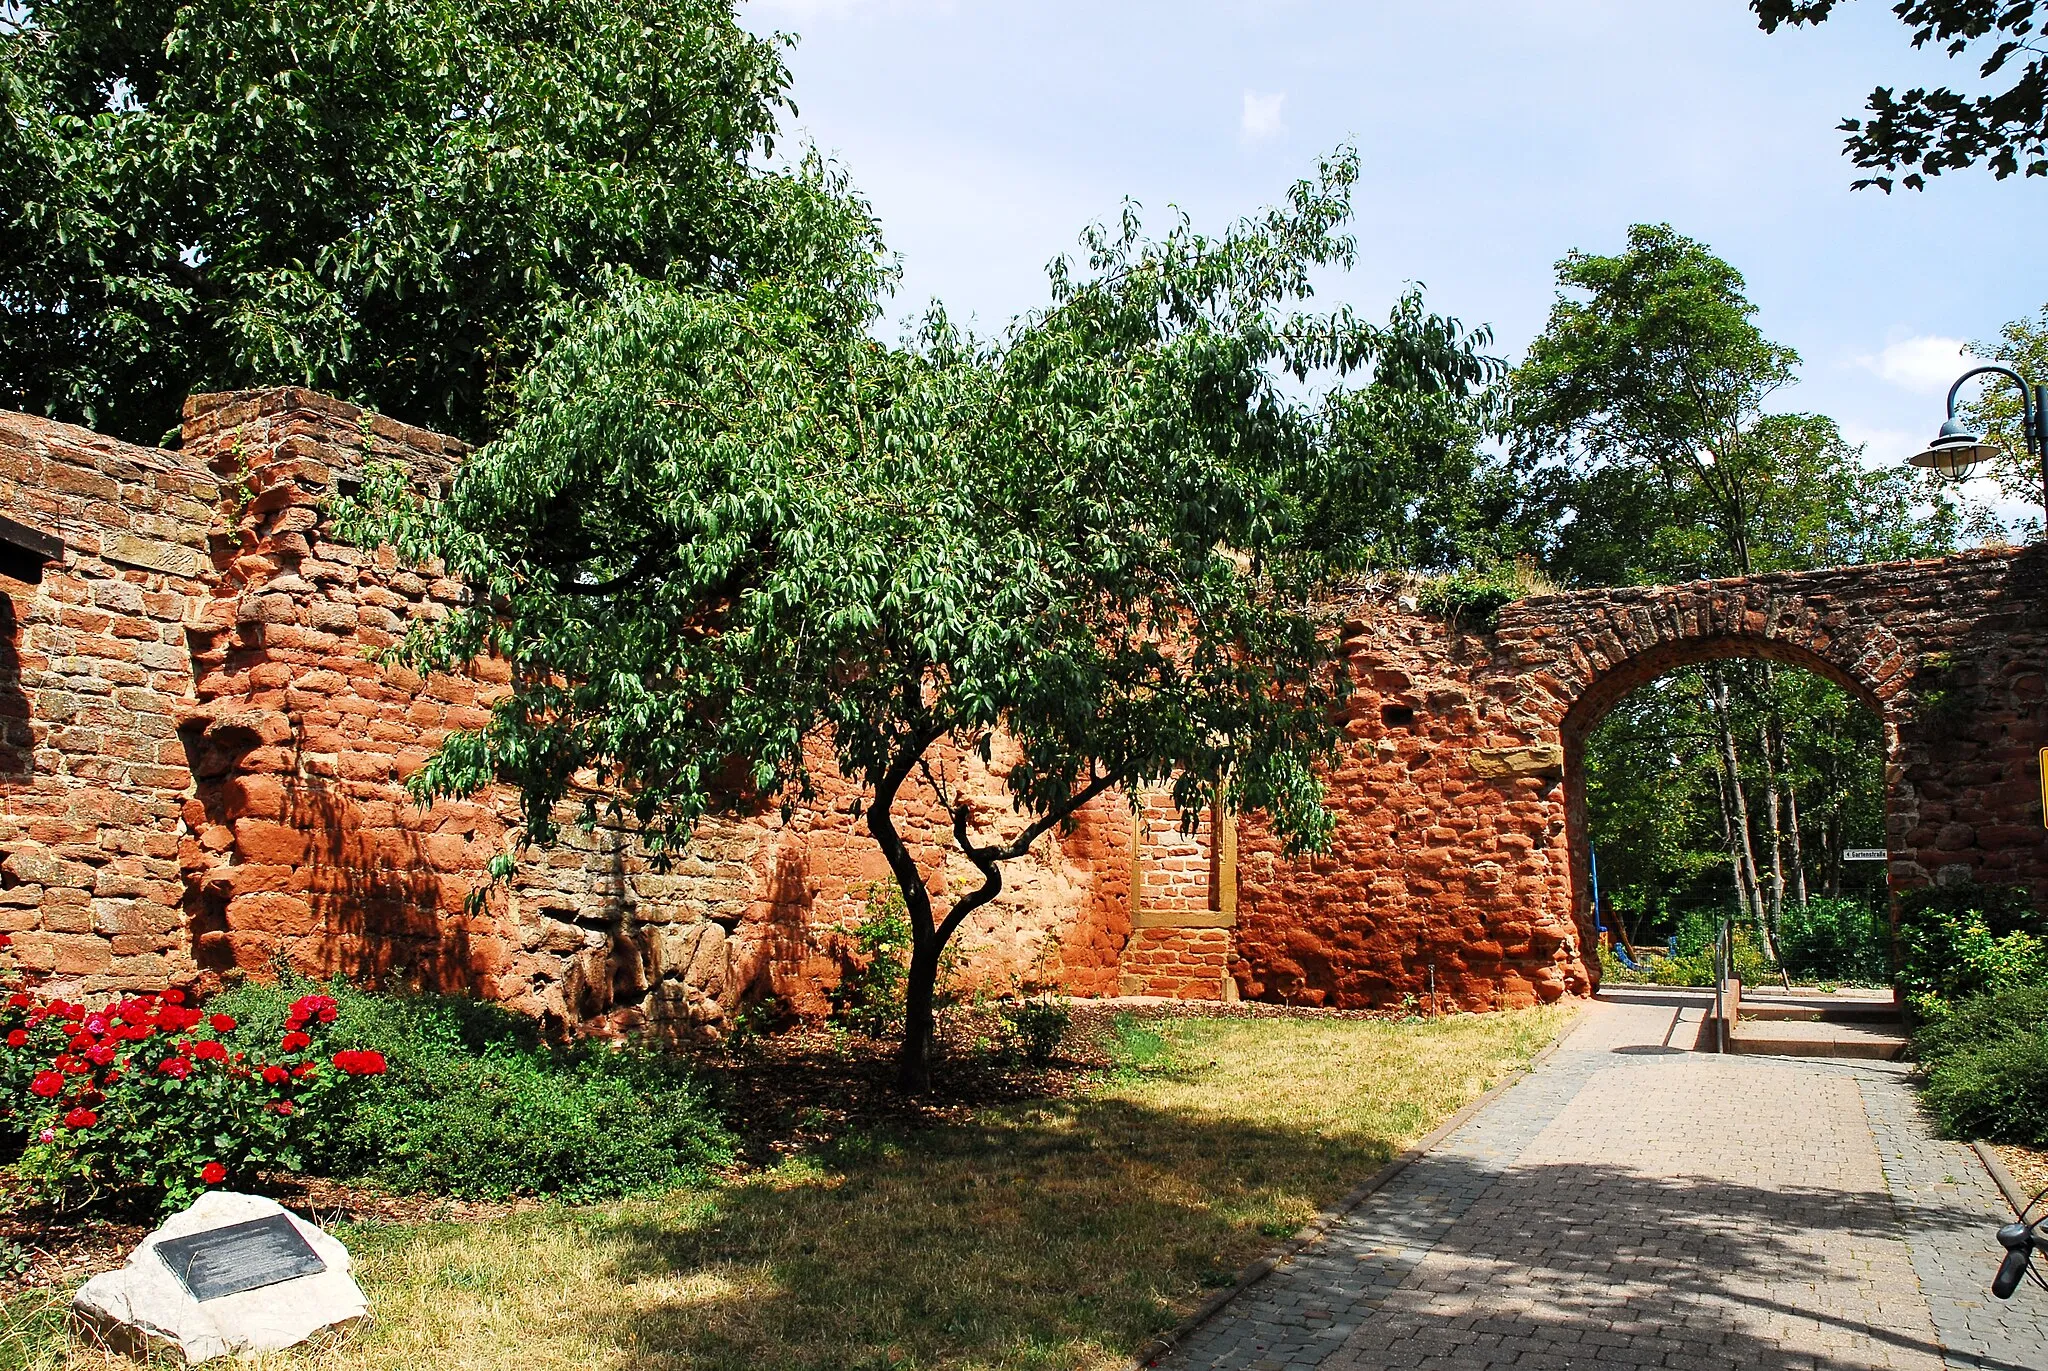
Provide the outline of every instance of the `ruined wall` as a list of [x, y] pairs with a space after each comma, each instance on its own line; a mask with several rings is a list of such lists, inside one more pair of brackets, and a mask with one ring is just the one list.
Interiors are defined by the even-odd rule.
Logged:
[[1432, 969], [1441, 1008], [1489, 1009], [1522, 1005], [1590, 988], [1573, 920], [1555, 720], [1538, 691], [1503, 661], [1487, 636], [1455, 632], [1444, 621], [1405, 610], [1392, 594], [1360, 596], [1349, 606], [1342, 630], [1354, 677], [1342, 752], [1325, 780], [1339, 824], [1329, 853], [1289, 860], [1269, 831], [1247, 822], [1238, 857], [1240, 915], [1233, 969], [1245, 997], [1341, 1007], [1386, 1006], [1429, 996]]
[[91, 988], [182, 979], [193, 972], [179, 851], [183, 807], [191, 782], [177, 725], [193, 704], [187, 633], [207, 604], [208, 537], [217, 491], [210, 473], [173, 453], [135, 447], [78, 428], [0, 412], [0, 513], [64, 541], [61, 555], [50, 561], [10, 548], [0, 568], [0, 930], [12, 934], [19, 964]]
[[2026, 885], [2048, 909], [2048, 849], [2036, 752], [2048, 742], [2048, 546], [1921, 561], [1658, 587], [1589, 591], [1525, 600], [1502, 609], [1496, 632], [1458, 631], [1387, 592], [1355, 595], [1343, 631], [1355, 679], [1341, 758], [1328, 779], [1340, 826], [1331, 854], [1290, 862], [1255, 824], [1247, 824], [1239, 860], [1240, 912], [1232, 969], [1246, 996], [1341, 1006], [1425, 1001], [1433, 968], [1439, 1004], [1477, 1010], [1577, 994], [1598, 981], [1589, 909], [1580, 747], [1604, 713], [1627, 692], [1685, 664], [1736, 657], [1777, 661], [1815, 671], [1842, 685], [1885, 720], [1888, 754], [1887, 831], [1892, 889], [1975, 880]]
[[[889, 873], [826, 754], [814, 758], [823, 781], [816, 801], [784, 819], [778, 810], [708, 820], [670, 871], [652, 870], [628, 834], [567, 828], [556, 848], [525, 852], [509, 885], [477, 898], [489, 860], [517, 845], [515, 797], [501, 789], [419, 810], [403, 787], [448, 731], [479, 726], [506, 683], [501, 667], [426, 677], [375, 660], [416, 622], [442, 617], [465, 592], [432, 568], [402, 566], [388, 548], [369, 553], [331, 538], [321, 502], [373, 462], [401, 464], [424, 491], [444, 483], [462, 453], [458, 444], [301, 390], [194, 397], [183, 433], [187, 456], [210, 465], [230, 491], [219, 587], [233, 621], [199, 657], [191, 829], [202, 858], [190, 875], [200, 894], [193, 932], [204, 968], [257, 970], [280, 958], [304, 969], [406, 980], [485, 995], [564, 1026], [719, 1026], [742, 999], [773, 992], [801, 1011], [817, 1012], [845, 963], [839, 926], [857, 917]], [[1093, 858], [1113, 825], [1096, 813], [1009, 869], [1004, 896], [961, 931], [971, 979], [1056, 974], [1085, 989], [1111, 979], [1126, 929], [1117, 864], [1099, 879]], [[929, 792], [910, 787], [897, 818], [939, 891], [980, 879], [970, 868], [947, 869], [940, 842], [949, 822]], [[1014, 822], [999, 800], [998, 778], [977, 760], [940, 759], [992, 832]]]
[[[670, 871], [651, 870], [627, 834], [569, 829], [554, 850], [526, 851], [506, 886], [484, 889], [486, 864], [517, 845], [513, 797], [501, 789], [420, 809], [403, 787], [449, 730], [479, 725], [506, 682], [499, 667], [424, 677], [377, 659], [413, 624], [446, 614], [465, 590], [443, 575], [332, 539], [322, 503], [373, 460], [401, 463], [423, 490], [438, 489], [464, 454], [459, 444], [298, 389], [193, 398], [178, 453], [145, 449], [20, 415], [0, 415], [0, 513], [64, 544], [49, 563], [0, 538], [0, 919], [23, 964], [88, 991], [293, 967], [480, 993], [564, 1027], [716, 1030], [744, 999], [769, 994], [816, 1013], [846, 963], [843, 933], [888, 873], [825, 753], [815, 804], [710, 820]], [[1358, 1006], [1506, 1007], [1586, 992], [1594, 983], [1578, 749], [1620, 695], [1680, 665], [1722, 657], [1765, 657], [1825, 673], [1883, 716], [1890, 750], [1888, 828], [1893, 888], [1976, 879], [2028, 884], [2048, 907], [2048, 853], [2035, 753], [2048, 739], [2048, 547], [1876, 567], [1543, 597], [1508, 606], [1484, 631], [1420, 614], [1394, 590], [1361, 588], [1337, 602], [1353, 684], [1328, 794], [1340, 820], [1330, 853], [1293, 860], [1252, 815], [1183, 832], [1163, 794], [1101, 800], [1007, 871], [1005, 894], [962, 930], [970, 980], [1057, 982], [1071, 991]], [[904, 795], [899, 820], [941, 898], [980, 880], [944, 839], [947, 817], [921, 781]], [[935, 759], [988, 834], [1015, 832], [995, 756]]]

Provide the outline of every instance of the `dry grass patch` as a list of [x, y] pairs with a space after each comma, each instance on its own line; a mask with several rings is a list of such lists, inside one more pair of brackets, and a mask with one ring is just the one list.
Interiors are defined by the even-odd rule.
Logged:
[[[1569, 1010], [1549, 1009], [1421, 1023], [1320, 1019], [1168, 1019], [1123, 1027], [1115, 1049], [1122, 1067], [1076, 1098], [983, 1108], [964, 1123], [887, 1135], [860, 1135], [721, 1186], [585, 1208], [551, 1208], [477, 1223], [344, 1229], [377, 1317], [374, 1328], [335, 1347], [265, 1359], [259, 1366], [551, 1371], [639, 1368], [746, 1371], [762, 1368], [1110, 1368], [1401, 1148], [1530, 1058], [1568, 1022]], [[70, 1369], [102, 1366], [104, 1358], [44, 1342], [14, 1364]]]

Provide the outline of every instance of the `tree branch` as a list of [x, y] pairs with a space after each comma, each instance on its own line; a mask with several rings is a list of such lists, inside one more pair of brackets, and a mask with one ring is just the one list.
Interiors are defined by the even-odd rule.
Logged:
[[1117, 778], [1100, 774], [1061, 804], [1029, 825], [1009, 845], [983, 846], [974, 843], [968, 835], [968, 808], [963, 804], [953, 808], [953, 825], [957, 846], [984, 875], [983, 884], [957, 902], [937, 931], [942, 944], [972, 912], [990, 902], [1000, 893], [1002, 885], [1001, 863], [1024, 855], [1036, 841], [1054, 826], [1062, 823], [1090, 801], [1114, 785]]

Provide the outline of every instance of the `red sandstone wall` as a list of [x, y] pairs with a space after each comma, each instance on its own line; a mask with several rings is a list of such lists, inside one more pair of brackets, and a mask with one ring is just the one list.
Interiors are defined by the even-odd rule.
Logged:
[[[65, 540], [62, 561], [0, 580], [0, 920], [25, 964], [91, 990], [289, 964], [476, 991], [565, 1026], [716, 1028], [743, 997], [773, 992], [802, 1010], [819, 1010], [846, 954], [839, 931], [887, 874], [843, 783], [828, 778], [813, 808], [711, 821], [672, 871], [653, 872], [620, 833], [570, 831], [553, 851], [527, 852], [509, 886], [475, 897], [487, 860], [516, 842], [506, 793], [419, 810], [402, 788], [447, 730], [481, 724], [503, 672], [424, 677], [373, 660], [414, 622], [446, 613], [462, 586], [327, 537], [320, 502], [370, 458], [402, 462], [428, 487], [451, 473], [460, 445], [300, 390], [194, 398], [181, 454], [142, 449], [21, 415], [0, 415], [0, 512]], [[1620, 694], [1680, 665], [1718, 656], [1764, 656], [1830, 674], [1884, 715], [1892, 753], [1888, 823], [1893, 887], [1978, 879], [2027, 883], [2048, 908], [2048, 858], [2034, 753], [2048, 737], [2048, 548], [1881, 567], [1548, 597], [1507, 607], [1495, 632], [1456, 632], [1385, 592], [1352, 596], [1342, 631], [1356, 686], [1329, 792], [1341, 820], [1331, 853], [1294, 861], [1254, 819], [1185, 836], [1162, 796], [1100, 802], [1008, 872], [1005, 896], [963, 930], [971, 978], [1052, 980], [1077, 993], [1259, 998], [1345, 1006], [1423, 1002], [1433, 977], [1440, 1008], [1489, 1009], [1582, 992], [1592, 985], [1577, 747]], [[979, 876], [949, 856], [936, 797], [913, 790], [900, 818], [941, 898]], [[939, 767], [993, 833], [1012, 829], [995, 762], [943, 757]]]
[[0, 412], [0, 513], [65, 541], [62, 558], [38, 570], [17, 558], [0, 585], [0, 921], [21, 966], [93, 989], [187, 977], [192, 970], [179, 858], [182, 804], [191, 782], [177, 726], [192, 702], [186, 626], [207, 597], [208, 536], [217, 494], [211, 474], [171, 453], [133, 447], [78, 428]]
[[[1555, 744], [1555, 723], [1531, 703], [1528, 687], [1501, 672], [1481, 635], [1455, 633], [1443, 621], [1405, 611], [1391, 597], [1364, 596], [1351, 606], [1342, 634], [1356, 684], [1347, 708], [1343, 754], [1325, 780], [1340, 823], [1330, 853], [1291, 860], [1262, 825], [1246, 824], [1239, 857], [1240, 903], [1234, 973], [1245, 997], [1348, 1008], [1426, 1002], [1433, 972], [1441, 1008], [1480, 1010], [1519, 1006], [1589, 989], [1572, 914], [1560, 769], [1546, 756], [1516, 750]], [[1474, 757], [1502, 775], [1481, 775]]]
[[[654, 872], [615, 831], [572, 832], [552, 851], [526, 853], [509, 887], [474, 900], [489, 859], [516, 843], [511, 796], [496, 791], [418, 811], [402, 787], [448, 730], [480, 726], [504, 679], [490, 663], [469, 677], [421, 676], [373, 661], [415, 622], [444, 615], [464, 591], [429, 568], [402, 567], [387, 549], [368, 554], [327, 537], [320, 501], [370, 461], [402, 463], [425, 488], [445, 479], [462, 452], [454, 443], [300, 390], [196, 397], [188, 407], [185, 448], [250, 497], [235, 513], [221, 585], [233, 602], [232, 627], [208, 645], [198, 682], [197, 791], [189, 810], [202, 902], [195, 930], [202, 965], [255, 971], [280, 957], [303, 969], [396, 977], [487, 995], [560, 1024], [717, 1026], [744, 996], [773, 992], [804, 1012], [819, 1010], [844, 961], [839, 925], [857, 916], [888, 870], [825, 757], [819, 801], [784, 822], [777, 813], [710, 821], [671, 871]], [[1007, 870], [1005, 895], [960, 931], [970, 978], [1005, 980], [1046, 968], [1080, 989], [1107, 985], [1124, 936], [1122, 862], [1097, 863], [1116, 830], [1106, 805]], [[947, 820], [930, 794], [913, 788], [898, 815], [940, 894], [979, 877], [945, 865]], [[940, 763], [979, 804], [991, 832], [1015, 824], [988, 769], [950, 757]]]
[[1233, 972], [1246, 996], [1346, 1006], [1422, 1001], [1433, 969], [1441, 1004], [1481, 1009], [1580, 992], [1598, 980], [1587, 901], [1585, 814], [1577, 759], [1586, 734], [1622, 695], [1679, 666], [1723, 657], [1763, 658], [1813, 670], [1842, 684], [1885, 719], [1889, 749], [1887, 821], [1892, 889], [1975, 880], [2025, 885], [2048, 910], [2048, 827], [2044, 829], [2037, 752], [2048, 739], [2048, 546], [1932, 560], [1661, 587], [1591, 591], [1525, 600], [1502, 610], [1498, 632], [1456, 632], [1385, 593], [1357, 595], [1343, 631], [1358, 688], [1347, 712], [1347, 743], [1328, 781], [1341, 826], [1330, 854], [1291, 862], [1257, 826], [1248, 826], [1239, 863], [1240, 907]]

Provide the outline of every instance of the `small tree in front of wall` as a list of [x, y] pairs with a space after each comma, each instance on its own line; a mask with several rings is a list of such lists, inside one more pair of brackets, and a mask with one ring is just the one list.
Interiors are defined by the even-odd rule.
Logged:
[[[482, 731], [452, 735], [414, 781], [421, 794], [467, 793], [496, 778], [518, 785], [530, 838], [549, 840], [563, 800], [637, 825], [657, 861], [678, 851], [698, 819], [742, 791], [796, 805], [814, 793], [820, 755], [863, 789], [861, 816], [899, 886], [910, 927], [900, 1079], [910, 1089], [929, 1083], [934, 985], [949, 938], [1002, 891], [1004, 867], [1099, 797], [1163, 785], [1189, 825], [1209, 805], [1257, 807], [1298, 848], [1324, 845], [1332, 827], [1313, 768], [1333, 748], [1344, 674], [1314, 596], [1364, 540], [1342, 525], [1345, 484], [1330, 406], [1296, 399], [1280, 377], [1368, 370], [1377, 382], [1457, 398], [1489, 377], [1478, 336], [1406, 304], [1387, 328], [1297, 311], [1314, 268], [1347, 264], [1352, 155], [1295, 188], [1289, 204], [1211, 239], [1180, 222], [1161, 240], [1143, 236], [1136, 215], [1085, 235], [1086, 268], [1054, 263], [1051, 302], [992, 343], [962, 334], [934, 307], [916, 338], [893, 348], [809, 310], [800, 284], [715, 296], [619, 275], [603, 302], [574, 317], [520, 385], [518, 423], [465, 466], [449, 498], [431, 510], [409, 502], [397, 473], [380, 473], [342, 522], [352, 535], [439, 557], [479, 590], [473, 606], [407, 642], [414, 664], [446, 664], [493, 652], [511, 664], [513, 687]], [[903, 801], [927, 786], [950, 817], [950, 843], [980, 879], [944, 900], [922, 872], [902, 825]], [[961, 758], [995, 759], [1015, 817], [992, 825], [960, 791]]]

